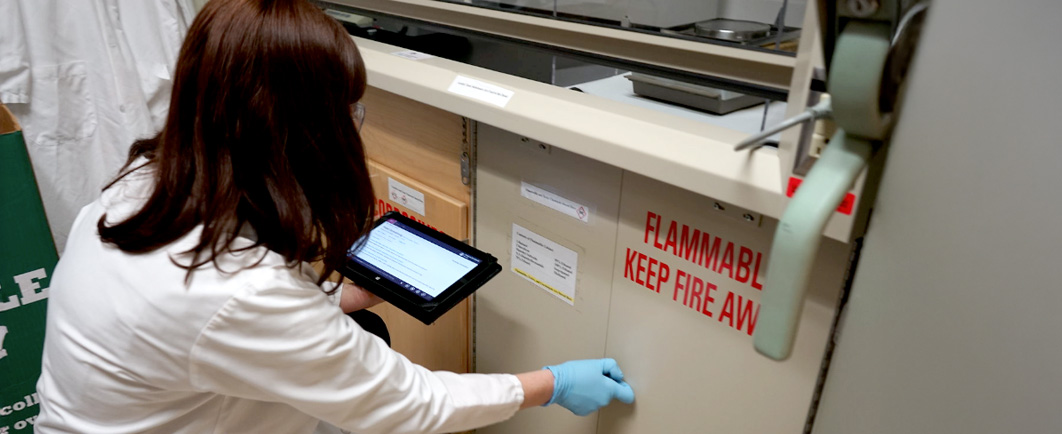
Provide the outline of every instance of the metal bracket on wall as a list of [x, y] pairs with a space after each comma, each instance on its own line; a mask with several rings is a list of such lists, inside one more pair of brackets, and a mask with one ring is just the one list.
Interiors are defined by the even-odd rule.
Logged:
[[473, 145], [475, 130], [474, 121], [469, 120], [468, 118], [462, 117], [462, 152], [460, 156], [460, 166], [462, 183], [467, 186], [472, 186], [472, 172], [474, 167], [473, 160], [474, 156]]
[[466, 151], [463, 151], [460, 158], [461, 170], [461, 175], [462, 183], [467, 186], [471, 184], [471, 170], [470, 153]]

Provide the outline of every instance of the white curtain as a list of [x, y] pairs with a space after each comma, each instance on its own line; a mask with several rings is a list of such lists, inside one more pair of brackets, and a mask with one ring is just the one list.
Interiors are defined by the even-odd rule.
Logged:
[[1, 0], [0, 5], [0, 99], [20, 120], [57, 247], [62, 252], [69, 229], [80, 208], [93, 200], [125, 160], [129, 146], [135, 139], [151, 136], [162, 126], [168, 107], [174, 65], [181, 43], [196, 10], [194, 0]]

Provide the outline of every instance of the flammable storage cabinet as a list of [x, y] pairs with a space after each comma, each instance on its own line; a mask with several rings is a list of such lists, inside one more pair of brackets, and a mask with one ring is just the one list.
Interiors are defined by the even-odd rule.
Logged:
[[[364, 56], [370, 86], [464, 117], [467, 146], [456, 158], [472, 191], [470, 242], [498, 257], [506, 270], [475, 294], [471, 324], [474, 372], [522, 372], [571, 359], [612, 357], [618, 360], [637, 395], [634, 405], [616, 404], [583, 418], [556, 407], [524, 411], [505, 423], [478, 430], [484, 433], [800, 433], [812, 422], [832, 348], [831, 339], [872, 205], [883, 153], [870, 153], [834, 187], [810, 249], [777, 252], [779, 235], [797, 231], [784, 215], [803, 192], [822, 188], [813, 174], [843, 146], [826, 140], [832, 133], [829, 123], [816, 122], [826, 104], [825, 59], [849, 54], [822, 51], [818, 8], [801, 1], [776, 0], [671, 2], [446, 2], [426, 0], [334, 0], [317, 2], [349, 29]], [[768, 277], [769, 271], [796, 263], [803, 263], [802, 277]]]

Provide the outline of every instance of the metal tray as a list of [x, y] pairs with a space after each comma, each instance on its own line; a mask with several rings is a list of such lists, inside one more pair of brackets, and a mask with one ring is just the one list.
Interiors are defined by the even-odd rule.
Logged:
[[744, 20], [737, 20], [722, 18], [718, 18], [699, 22], [694, 24], [694, 35], [734, 42], [745, 42], [760, 39], [767, 36], [771, 33], [772, 27], [770, 24]]
[[721, 115], [763, 103], [763, 98], [751, 96], [731, 91], [717, 89], [654, 76], [636, 73], [632, 73], [625, 77], [633, 83], [634, 93], [646, 97], [706, 111], [714, 114]]

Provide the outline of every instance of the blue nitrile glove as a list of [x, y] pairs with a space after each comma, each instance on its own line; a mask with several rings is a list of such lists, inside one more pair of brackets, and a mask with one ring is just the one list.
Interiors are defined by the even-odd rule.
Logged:
[[555, 379], [552, 397], [545, 405], [558, 404], [579, 416], [585, 416], [608, 404], [614, 398], [628, 404], [634, 402], [634, 393], [630, 385], [623, 381], [623, 374], [615, 360], [608, 358], [570, 361], [557, 365], [544, 367], [553, 373]]

